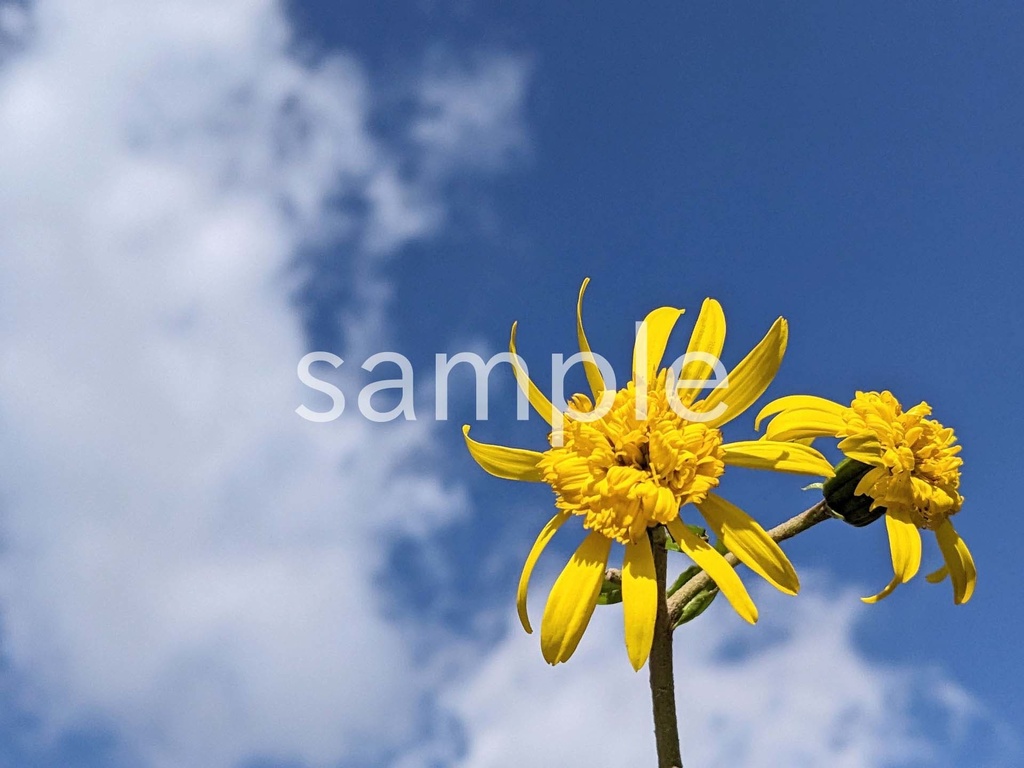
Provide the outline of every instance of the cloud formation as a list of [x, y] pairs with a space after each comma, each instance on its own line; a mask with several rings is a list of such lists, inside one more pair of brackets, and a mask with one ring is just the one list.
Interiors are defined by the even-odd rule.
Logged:
[[[966, 731], [980, 723], [991, 730], [994, 722], [973, 697], [940, 671], [896, 666], [868, 659], [857, 646], [854, 632], [864, 613], [852, 590], [804, 590], [796, 600], [762, 589], [756, 598], [762, 614], [757, 627], [744, 626], [723, 604], [713, 606], [700, 620], [677, 632], [675, 643], [677, 699], [685, 764], [713, 768], [742, 765], [746, 768], [806, 767], [873, 768], [894, 765], [958, 765]], [[513, 630], [470, 678], [451, 690], [446, 702], [465, 726], [466, 751], [455, 764], [462, 768], [495, 768], [512, 764], [535, 765], [640, 765], [656, 763], [646, 670], [634, 675], [622, 647], [621, 611], [600, 607], [579, 649], [568, 663], [552, 668], [543, 663], [535, 640]], [[932, 726], [942, 722], [948, 734], [937, 740]]]
[[[295, 265], [304, 247], [344, 241], [346, 260], [368, 262], [438, 228], [444, 211], [431, 193], [445, 174], [480, 165], [488, 119], [515, 131], [524, 74], [507, 56], [438, 75], [424, 93], [431, 129], [418, 132], [414, 148], [428, 170], [408, 179], [397, 171], [402, 160], [366, 128], [374, 97], [359, 64], [346, 55], [300, 56], [280, 6], [266, 0], [70, 3], [40, 1], [28, 11], [4, 5], [0, 114], [0, 445], [3, 551], [0, 568], [4, 652], [19, 683], [17, 705], [42, 721], [39, 750], [71, 728], [97, 725], [114, 733], [128, 764], [151, 766], [230, 766], [259, 755], [328, 766], [345, 759], [376, 759], [418, 736], [421, 700], [433, 683], [399, 619], [383, 614], [377, 580], [394, 535], [419, 535], [463, 510], [463, 495], [432, 472], [409, 469], [408, 457], [429, 453], [435, 439], [424, 422], [381, 428], [352, 418], [332, 425], [308, 424], [292, 411], [310, 393], [298, 385], [294, 367], [306, 350], [302, 318], [292, 299], [304, 275]], [[351, 346], [379, 344], [386, 333], [373, 277], [362, 278], [370, 312], [346, 328]], [[447, 134], [468, 131], [478, 138], [465, 160]], [[502, 82], [489, 103], [479, 80]], [[340, 197], [361, 202], [352, 211], [335, 205]], [[479, 108], [464, 116], [466, 97]]]

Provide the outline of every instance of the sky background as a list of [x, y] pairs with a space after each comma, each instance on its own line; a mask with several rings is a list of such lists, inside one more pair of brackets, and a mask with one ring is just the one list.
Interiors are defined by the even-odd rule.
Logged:
[[[915, 580], [875, 607], [856, 600], [886, 584], [891, 573], [884, 526], [855, 529], [829, 521], [786, 545], [804, 585], [796, 600], [752, 585], [762, 620], [749, 628], [721, 601], [676, 636], [677, 690], [687, 766], [1019, 766], [1024, 758], [1018, 541], [1024, 536], [1017, 489], [1024, 234], [1024, 8], [1018, 3], [655, 3], [638, 11], [606, 3], [273, 2], [269, 0], [65, 3], [0, 1], [0, 759], [3, 767], [280, 768], [501, 768], [514, 765], [634, 765], [654, 762], [646, 677], [628, 667], [618, 607], [599, 608], [574, 658], [553, 670], [515, 620], [514, 587], [530, 542], [552, 513], [550, 490], [487, 477], [465, 453], [460, 425], [474, 420], [470, 372], [453, 374], [449, 421], [434, 421], [434, 354], [501, 351], [516, 319], [521, 351], [545, 391], [549, 354], [575, 351], [574, 303], [581, 279], [591, 277], [585, 313], [591, 344], [625, 374], [636, 321], [660, 304], [687, 307], [675, 344], [679, 351], [704, 296], [718, 298], [730, 323], [724, 363], [736, 363], [780, 314], [790, 319], [790, 349], [768, 397], [805, 392], [848, 401], [855, 390], [889, 388], [907, 405], [926, 399], [963, 442], [965, 507], [955, 522], [980, 567], [977, 593], [967, 606], [953, 607], [950, 586]], [[415, 364], [417, 420], [373, 425], [355, 407], [360, 387], [395, 372], [358, 368], [376, 351], [399, 351]], [[770, 527], [813, 503], [800, 479], [733, 470], [722, 491]], [[515, 421], [513, 381], [497, 371], [491, 387], [491, 419], [474, 427], [476, 439], [543, 448], [541, 420]], [[315, 425], [294, 414], [298, 404], [325, 409], [327, 400], [297, 382], [298, 359], [320, 349], [347, 361], [329, 376], [349, 401], [340, 420]], [[533, 582], [532, 616], [579, 536], [565, 528], [542, 559]], [[752, 437], [752, 414], [726, 427], [729, 439]], [[932, 537], [925, 537], [925, 569], [940, 561]]]

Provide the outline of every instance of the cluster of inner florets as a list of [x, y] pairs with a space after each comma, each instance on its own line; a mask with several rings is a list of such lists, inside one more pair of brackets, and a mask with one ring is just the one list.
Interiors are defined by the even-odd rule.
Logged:
[[[592, 422], [567, 414], [551, 436], [552, 445], [539, 464], [545, 481], [554, 488], [558, 508], [584, 517], [583, 526], [622, 543], [639, 541], [649, 526], [674, 520], [682, 504], [702, 502], [710, 490], [717, 486], [724, 468], [721, 432], [717, 429], [685, 420], [671, 409], [662, 376], [646, 395], [646, 409], [637, 410], [637, 391], [633, 381], [616, 393], [610, 410]], [[591, 413], [593, 407], [588, 397], [577, 394], [570, 403], [577, 414]]]
[[958, 455], [960, 449], [953, 430], [928, 417], [931, 413], [930, 407], [925, 401], [905, 411], [889, 391], [877, 392], [858, 392], [851, 406], [844, 414], [845, 430], [840, 436], [855, 439], [876, 438], [880, 450], [881, 466], [868, 493], [879, 507], [906, 509], [918, 527], [934, 530], [951, 515], [960, 510], [964, 499], [958, 492], [962, 460]]

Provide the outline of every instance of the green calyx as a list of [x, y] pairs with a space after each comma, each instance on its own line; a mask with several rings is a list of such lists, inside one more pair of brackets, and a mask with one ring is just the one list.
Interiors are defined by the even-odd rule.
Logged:
[[874, 467], [847, 457], [836, 468], [836, 474], [823, 484], [823, 495], [829, 507], [836, 516], [851, 525], [861, 527], [868, 525], [884, 515], [887, 508], [879, 506], [871, 508], [873, 499], [866, 495], [855, 495], [854, 491], [865, 474]]

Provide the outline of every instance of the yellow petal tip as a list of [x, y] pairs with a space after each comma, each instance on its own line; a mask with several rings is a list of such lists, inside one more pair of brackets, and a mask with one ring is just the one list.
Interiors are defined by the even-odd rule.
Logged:
[[963, 605], [969, 602], [974, 594], [975, 588], [974, 583], [969, 583], [966, 588], [964, 594], [954, 594], [954, 605]]

